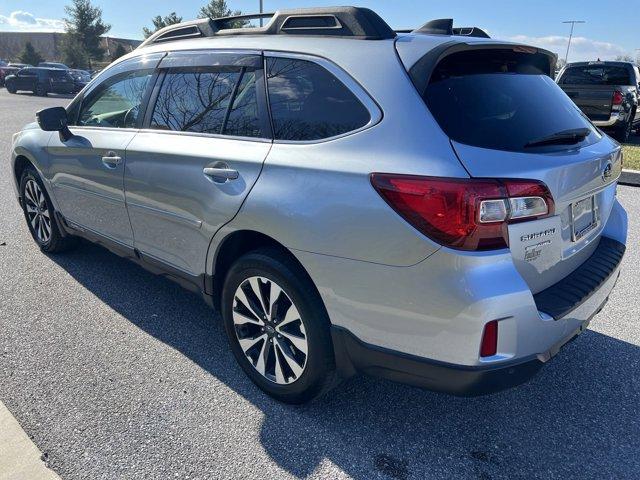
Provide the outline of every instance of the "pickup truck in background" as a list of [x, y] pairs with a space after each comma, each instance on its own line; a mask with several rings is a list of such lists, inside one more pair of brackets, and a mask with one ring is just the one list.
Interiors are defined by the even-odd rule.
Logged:
[[640, 127], [640, 110], [638, 106], [640, 95], [640, 71], [638, 65], [628, 62], [602, 61], [593, 62], [579, 62], [567, 64], [559, 73], [557, 77], [557, 83], [595, 125], [604, 130], [609, 130], [613, 137], [622, 142], [626, 142], [633, 130]]

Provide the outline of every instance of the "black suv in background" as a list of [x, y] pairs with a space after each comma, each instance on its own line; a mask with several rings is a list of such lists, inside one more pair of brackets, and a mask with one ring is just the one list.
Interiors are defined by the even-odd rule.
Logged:
[[570, 63], [558, 74], [557, 83], [595, 125], [603, 129], [610, 130], [615, 138], [622, 142], [626, 142], [632, 130], [640, 127], [640, 112], [638, 108], [640, 83], [640, 71], [638, 65], [629, 62], [595, 61]]
[[49, 93], [68, 94], [74, 93], [75, 89], [74, 80], [66, 70], [51, 68], [30, 67], [19, 70], [18, 72], [5, 78], [5, 84], [6, 88], [9, 93], [15, 93], [18, 91], [30, 91], [39, 96], [45, 96]]

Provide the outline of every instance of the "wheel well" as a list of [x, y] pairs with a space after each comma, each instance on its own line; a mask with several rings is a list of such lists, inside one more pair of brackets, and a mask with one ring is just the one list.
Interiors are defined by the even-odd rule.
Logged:
[[18, 156], [15, 161], [14, 168], [14, 173], [16, 180], [17, 184], [19, 185], [24, 171], [27, 166], [33, 166], [33, 165], [26, 156]]
[[213, 273], [214, 277], [213, 282], [213, 299], [216, 309], [220, 310], [221, 297], [224, 281], [229, 270], [235, 261], [246, 253], [259, 249], [266, 248], [276, 248], [284, 253], [300, 266], [302, 270], [308, 275], [306, 271], [295, 256], [283, 245], [269, 236], [255, 231], [242, 230], [234, 232], [226, 237], [218, 249], [215, 259]]

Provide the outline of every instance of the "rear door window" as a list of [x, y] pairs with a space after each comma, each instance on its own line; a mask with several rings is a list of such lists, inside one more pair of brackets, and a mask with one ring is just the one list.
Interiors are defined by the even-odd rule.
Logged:
[[[513, 151], [531, 151], [527, 144], [552, 135], [572, 130], [588, 129], [592, 133], [579, 146], [591, 143], [599, 137], [591, 123], [550, 77], [537, 68], [535, 59], [527, 59], [526, 54], [507, 52], [503, 53], [489, 50], [485, 52], [472, 51], [453, 54], [445, 58], [435, 69], [425, 92], [425, 100], [431, 112], [442, 129], [451, 139], [464, 144], [490, 149]], [[573, 145], [554, 145], [547, 149], [560, 150], [577, 147]]]
[[568, 67], [563, 74], [559, 83], [563, 85], [606, 85], [610, 86], [621, 85], [632, 85], [636, 83], [631, 80], [630, 70], [622, 66], [594, 65], [587, 65], [585, 66], [578, 66]]
[[268, 94], [274, 130], [274, 136], [276, 140], [309, 141], [329, 138], [359, 129], [370, 122], [370, 112], [347, 87], [331, 73], [316, 63], [304, 60], [285, 58], [267, 58], [267, 76]]
[[155, 104], [149, 128], [156, 129], [211, 134], [221, 134], [233, 136], [260, 137], [262, 133], [259, 119], [256, 89], [256, 71], [237, 67], [186, 67], [167, 70]]

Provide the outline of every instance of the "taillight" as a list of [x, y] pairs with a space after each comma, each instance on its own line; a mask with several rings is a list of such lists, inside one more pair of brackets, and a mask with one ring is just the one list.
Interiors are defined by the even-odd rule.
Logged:
[[612, 99], [612, 105], [620, 105], [623, 103], [624, 99], [622, 92], [618, 91], [614, 91]]
[[497, 351], [498, 335], [498, 322], [495, 320], [489, 322], [485, 325], [481, 342], [480, 351], [480, 357], [488, 357], [496, 355]]
[[440, 244], [460, 250], [488, 250], [508, 247], [507, 224], [553, 215], [553, 200], [545, 183], [531, 180], [491, 179], [461, 179], [375, 173], [371, 175], [372, 185], [392, 208], [419, 231]]

